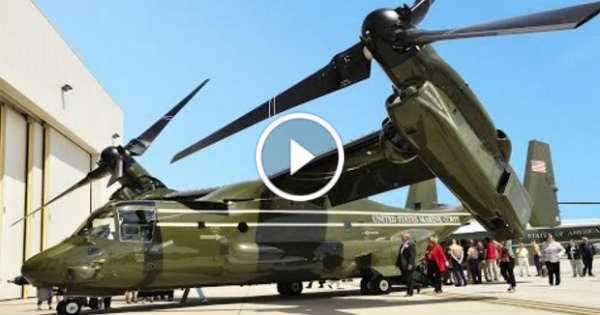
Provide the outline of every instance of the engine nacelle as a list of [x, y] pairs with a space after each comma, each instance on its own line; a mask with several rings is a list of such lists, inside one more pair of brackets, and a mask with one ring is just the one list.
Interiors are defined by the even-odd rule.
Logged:
[[511, 141], [507, 134], [501, 130], [497, 128], [497, 141], [500, 152], [502, 153], [505, 159], [505, 161], [509, 161], [511, 156], [512, 150], [512, 146]]
[[417, 156], [416, 152], [412, 146], [395, 128], [387, 117], [382, 124], [382, 132], [380, 136], [380, 146], [386, 159], [395, 163], [405, 163], [413, 160]]

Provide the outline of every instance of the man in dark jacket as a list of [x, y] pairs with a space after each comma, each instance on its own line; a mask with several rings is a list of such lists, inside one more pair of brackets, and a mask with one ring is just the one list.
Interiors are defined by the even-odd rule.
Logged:
[[403, 279], [406, 284], [407, 288], [407, 296], [413, 296], [413, 272], [415, 267], [416, 253], [416, 248], [414, 244], [411, 240], [411, 236], [407, 233], [403, 233], [401, 237], [402, 243], [400, 247], [398, 257], [396, 262], [396, 266], [401, 270]]
[[581, 255], [584, 266], [582, 275], [585, 276], [586, 274], [592, 277], [594, 276], [592, 272], [593, 262], [594, 255], [596, 254], [595, 249], [593, 245], [588, 239], [587, 237], [583, 237], [582, 239], [581, 250]]

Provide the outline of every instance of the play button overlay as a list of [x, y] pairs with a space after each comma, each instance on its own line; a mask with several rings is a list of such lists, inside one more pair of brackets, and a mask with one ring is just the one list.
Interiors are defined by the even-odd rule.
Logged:
[[[256, 164], [260, 178], [270, 191], [282, 198], [293, 201], [300, 202], [316, 199], [324, 195], [336, 184], [342, 173], [344, 162], [344, 151], [341, 139], [335, 129], [325, 120], [315, 115], [306, 113], [294, 113], [283, 116], [269, 124], [259, 138], [256, 151]], [[319, 174], [314, 174], [315, 165], [319, 162], [319, 156], [330, 151], [336, 152], [336, 159], [327, 164], [320, 165], [318, 169]], [[283, 187], [279, 187], [270, 179], [276, 177], [283, 180], [276, 181]], [[310, 181], [316, 176], [319, 181]], [[324, 166], [331, 167], [331, 169], [324, 169]]]
[[296, 142], [295, 140], [291, 139], [290, 142], [290, 175], [296, 174], [300, 169], [313, 160], [316, 156], [309, 151], [301, 145]]

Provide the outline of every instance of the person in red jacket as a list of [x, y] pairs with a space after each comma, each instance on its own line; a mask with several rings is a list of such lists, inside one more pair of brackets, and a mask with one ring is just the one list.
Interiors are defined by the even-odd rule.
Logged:
[[499, 259], [498, 250], [498, 243], [494, 239], [486, 238], [486, 260], [485, 273], [485, 277], [488, 282], [492, 281], [492, 279], [497, 282], [499, 273], [498, 262], [498, 257]]
[[434, 288], [436, 293], [442, 293], [442, 287], [441, 274], [446, 271], [447, 262], [445, 254], [443, 249], [435, 236], [429, 237], [429, 242], [426, 253], [427, 269], [428, 277], [430, 282]]

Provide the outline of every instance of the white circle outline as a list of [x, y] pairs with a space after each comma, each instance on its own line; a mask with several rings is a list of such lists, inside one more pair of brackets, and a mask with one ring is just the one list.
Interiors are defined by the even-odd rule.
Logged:
[[[270, 191], [278, 196], [285, 199], [298, 202], [303, 202], [313, 200], [318, 198], [329, 192], [338, 181], [342, 173], [345, 159], [344, 147], [341, 139], [334, 127], [322, 118], [313, 114], [305, 113], [292, 113], [281, 117], [269, 124], [262, 133], [257, 144], [255, 157], [256, 161], [256, 165], [260, 178]], [[317, 191], [306, 195], [296, 195], [285, 192], [274, 185], [266, 174], [262, 162], [262, 152], [267, 138], [273, 130], [282, 124], [291, 120], [299, 120], [299, 119], [311, 121], [318, 124], [324, 128], [334, 140], [338, 154], [338, 162], [333, 176], [326, 185]]]

